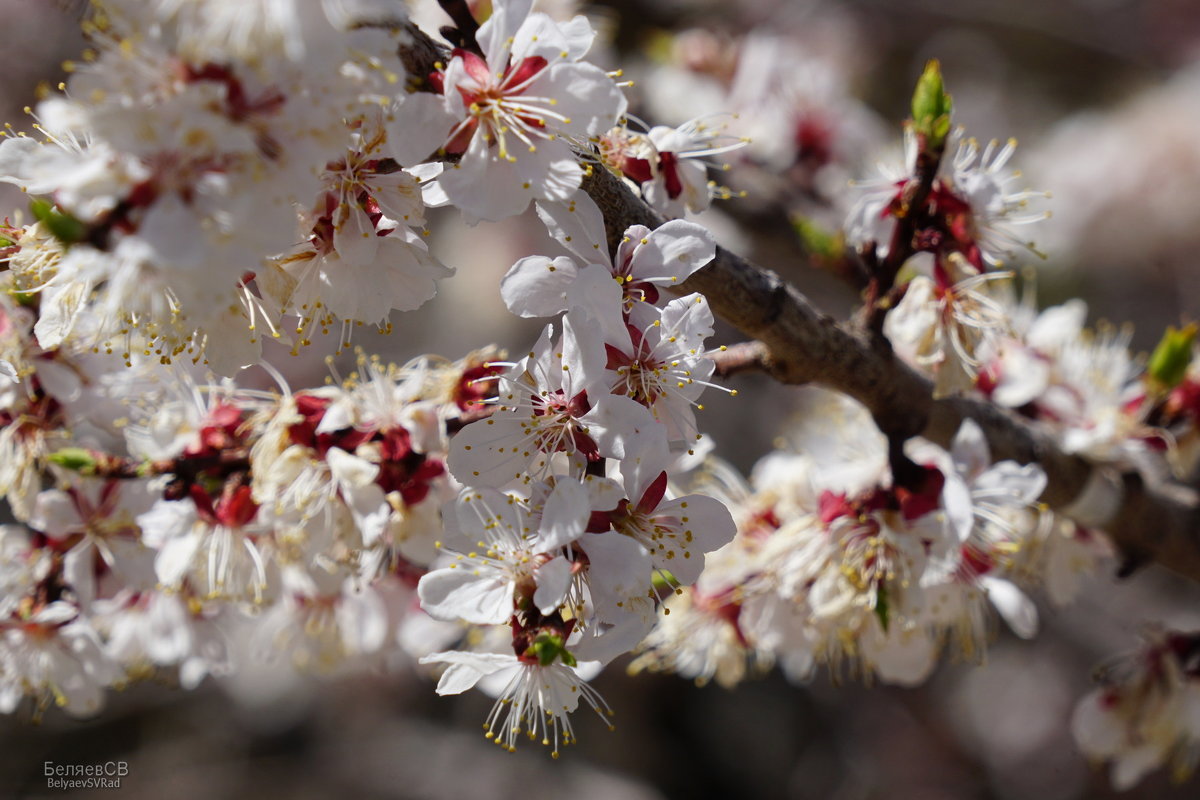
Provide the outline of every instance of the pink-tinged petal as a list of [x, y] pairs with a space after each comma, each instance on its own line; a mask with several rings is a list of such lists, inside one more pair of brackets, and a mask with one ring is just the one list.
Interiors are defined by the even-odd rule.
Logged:
[[716, 251], [716, 242], [707, 229], [693, 223], [681, 220], [671, 220], [645, 236], [645, 243], [635, 248], [630, 264], [631, 275], [636, 280], [647, 281], [663, 285], [670, 285], [681, 282], [713, 259]]
[[516, 262], [501, 281], [501, 295], [510, 312], [522, 317], [549, 317], [567, 310], [568, 290], [578, 275], [578, 267], [570, 258], [560, 257], [552, 259], [542, 256], [529, 256]]
[[587, 490], [578, 481], [561, 476], [545, 504], [537, 539], [531, 544], [537, 551], [546, 553], [552, 552], [575, 541], [585, 530], [591, 511]]
[[667, 439], [665, 435], [658, 435], [652, 432], [648, 437], [627, 443], [625, 450], [626, 454], [621, 465], [623, 482], [628, 498], [632, 501], [640, 500], [645, 494], [648, 488], [670, 464], [671, 455], [667, 446]]
[[637, 506], [637, 510], [642, 513], [649, 513], [655, 510], [663, 499], [667, 487], [668, 479], [667, 473], [663, 471], [648, 485], [638, 501]]
[[533, 599], [534, 604], [542, 614], [549, 615], [561, 606], [565, 600], [573, 578], [572, 563], [562, 556], [558, 556], [536, 569], [537, 586]]
[[506, 74], [501, 85], [505, 94], [521, 93], [527, 84], [535, 79], [547, 67], [547, 59], [541, 56], [534, 56], [522, 57], [519, 62], [514, 63]]
[[478, 55], [472, 52], [456, 48], [452, 54], [453, 58], [461, 59], [463, 71], [480, 87], [489, 86], [493, 81], [487, 63]]
[[435, 570], [422, 576], [418, 584], [418, 595], [423, 609], [432, 617], [445, 621], [454, 621], [460, 619], [473, 624], [502, 624], [508, 621], [513, 613], [513, 583], [501, 572], [475, 574], [475, 570], [461, 566]]
[[583, 264], [609, 264], [603, 216], [597, 205], [588, 195], [581, 193], [565, 203], [549, 202], [537, 202], [537, 213], [552, 237], [571, 252], [580, 258]]

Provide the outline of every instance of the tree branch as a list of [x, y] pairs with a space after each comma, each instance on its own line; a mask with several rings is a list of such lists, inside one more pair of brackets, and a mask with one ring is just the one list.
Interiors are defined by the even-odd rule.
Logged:
[[[762, 369], [785, 384], [820, 383], [854, 397], [869, 409], [881, 430], [890, 437], [919, 435], [947, 447], [965, 419], [974, 419], [983, 430], [995, 459], [1039, 464], [1047, 473], [1048, 485], [1041, 498], [1048, 506], [1088, 527], [1103, 528], [1121, 550], [1128, 566], [1152, 560], [1200, 582], [1200, 519], [1195, 492], [1178, 484], [1151, 486], [1136, 472], [1116, 473], [1111, 466], [1094, 464], [1080, 455], [1065, 453], [1047, 432], [1001, 408], [979, 399], [956, 397], [933, 400], [933, 383], [896, 357], [886, 341], [841, 324], [814, 308], [805, 296], [774, 274], [721, 247], [714, 260], [678, 287], [677, 292], [703, 292], [715, 313], [763, 344], [758, 356]], [[664, 221], [619, 179], [604, 169], [594, 168], [582, 186], [603, 210], [609, 246], [613, 251], [629, 224], [656, 227]]]

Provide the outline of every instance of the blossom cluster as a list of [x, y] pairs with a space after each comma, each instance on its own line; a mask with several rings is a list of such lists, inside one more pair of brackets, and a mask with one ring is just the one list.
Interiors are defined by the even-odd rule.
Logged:
[[[326, 674], [414, 660], [438, 676], [439, 695], [479, 688], [498, 699], [484, 725], [488, 738], [511, 751], [522, 734], [557, 751], [575, 739], [571, 714], [582, 704], [607, 720], [611, 708], [587, 682], [614, 659], [635, 652], [632, 670], [665, 670], [727, 686], [775, 665], [796, 682], [827, 672], [910, 686], [926, 681], [942, 655], [982, 662], [998, 614], [1018, 637], [1037, 633], [1037, 597], [1063, 605], [1112, 552], [1102, 531], [1120, 502], [1121, 474], [1188, 477], [1200, 459], [1200, 360], [1192, 358], [1196, 327], [1169, 332], [1148, 362], [1133, 355], [1126, 330], [1088, 330], [1081, 300], [1042, 310], [1012, 290], [1008, 261], [1038, 251], [1020, 232], [1047, 216], [1010, 166], [1016, 143], [982, 145], [949, 128], [950, 103], [933, 64], [919, 83], [902, 164], [836, 195], [866, 113], [822, 64], [796, 56], [781, 37], [754, 33], [733, 54], [707, 51], [692, 64], [734, 115], [706, 114], [674, 126], [645, 124], [630, 115], [621, 76], [589, 61], [598, 35], [583, 15], [561, 20], [523, 0], [494, 0], [485, 20], [454, 3], [444, 45], [418, 29], [399, 0], [96, 0], [83, 27], [92, 47], [63, 84], [31, 110], [35, 131], [0, 141], [0, 178], [31, 194], [33, 220], [6, 221], [0, 235], [0, 492], [17, 522], [0, 530], [0, 711], [96, 713], [108, 688], [151, 675], [172, 675], [185, 689], [263, 661]], [[993, 459], [983, 427], [967, 419], [949, 444], [884, 433], [863, 404], [812, 386], [793, 395], [799, 410], [746, 481], [715, 454], [699, 423], [703, 393], [718, 386], [713, 309], [686, 281], [719, 256], [715, 236], [689, 217], [736, 193], [709, 179], [709, 157], [737, 150], [745, 165], [791, 171], [812, 201], [849, 210], [828, 254], [865, 278], [858, 334], [927, 377], [935, 395], [983, 399], [1096, 466], [1084, 495], [1056, 511], [1039, 502], [1051, 477], [1037, 464]], [[335, 329], [341, 347], [358, 323], [390, 328], [392, 312], [419, 308], [453, 272], [426, 245], [428, 211], [453, 207], [468, 226], [536, 214], [553, 255], [523, 254], [501, 279], [497, 293], [512, 316], [546, 321], [534, 344], [515, 358], [492, 346], [455, 361], [424, 355], [397, 367], [360, 353], [355, 372], [322, 387], [293, 389], [263, 355], [266, 339], [299, 349]], [[1075, 715], [1081, 748], [1114, 764], [1114, 782], [1125, 786], [1168, 759], [1185, 771], [1197, 753], [1195, 638], [1161, 633], [1131, 668], [1112, 672]], [[617, 226], [583, 188], [596, 169], [613, 172], [664, 224]], [[275, 387], [254, 389], [251, 367], [261, 368]]]
[[700, 481], [717, 481], [738, 519], [738, 537], [712, 557], [693, 590], [667, 602], [672, 612], [646, 641], [635, 667], [673, 670], [699, 680], [731, 685], [762, 668], [778, 665], [792, 680], [807, 681], [821, 665], [833, 674], [914, 686], [925, 681], [942, 651], [971, 660], [983, 660], [992, 629], [988, 608], [992, 605], [1016, 635], [1029, 639], [1037, 632], [1038, 613], [1029, 593], [1043, 594], [1054, 604], [1068, 603], [1108, 549], [1104, 540], [1040, 507], [1036, 502], [1046, 483], [1039, 467], [991, 460], [980, 428], [973, 422], [964, 423], [949, 452], [921, 439], [910, 440], [899, 463], [863, 406], [840, 394], [812, 388], [785, 434], [786, 445], [758, 462], [748, 486], [720, 467]]

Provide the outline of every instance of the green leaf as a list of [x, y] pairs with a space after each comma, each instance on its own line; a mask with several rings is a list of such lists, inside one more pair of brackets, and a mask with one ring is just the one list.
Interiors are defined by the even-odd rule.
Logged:
[[1191, 323], [1180, 329], [1169, 326], [1150, 357], [1147, 367], [1148, 376], [1158, 384], [1168, 390], [1180, 384], [1185, 376], [1192, 360], [1192, 349], [1198, 330], [1198, 323]]
[[952, 98], [945, 90], [939, 62], [932, 58], [927, 64], [923, 73], [916, 85], [912, 99], [912, 118], [915, 132], [924, 138], [926, 148], [932, 151], [942, 150], [950, 130], [950, 116], [952, 109]]

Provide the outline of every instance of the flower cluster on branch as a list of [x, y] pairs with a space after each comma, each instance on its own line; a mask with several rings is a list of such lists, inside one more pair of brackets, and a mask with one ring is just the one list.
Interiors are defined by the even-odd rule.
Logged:
[[[486, 19], [453, 2], [441, 45], [389, 0], [247, 2], [95, 0], [83, 28], [92, 46], [66, 83], [32, 109], [35, 130], [0, 142], [0, 177], [32, 195], [32, 221], [5, 223], [0, 291], [0, 490], [18, 523], [0, 527], [0, 709], [97, 713], [108, 689], [148, 675], [171, 675], [186, 689], [261, 659], [328, 674], [413, 660], [437, 674], [439, 695], [479, 688], [498, 699], [485, 723], [488, 738], [511, 751], [523, 734], [552, 748], [571, 743], [580, 701], [606, 720], [613, 710], [587, 682], [614, 659], [728, 686], [775, 665], [796, 682], [827, 672], [904, 685], [923, 683], [943, 655], [982, 661], [998, 615], [1021, 638], [1037, 633], [1037, 597], [1060, 606], [1112, 555], [1128, 570], [1151, 559], [1200, 579], [1200, 544], [1191, 481], [1200, 457], [1200, 369], [1192, 361], [1195, 327], [1170, 330], [1148, 361], [1136, 357], [1123, 330], [1088, 330], [1082, 300], [1039, 311], [1007, 264], [1038, 252], [1023, 231], [1047, 218], [1044, 193], [1018, 188], [1014, 143], [981, 145], [951, 125], [952, 104], [935, 61], [917, 83], [901, 161], [849, 189], [846, 222], [820, 253], [862, 288], [862, 310], [845, 323], [820, 314], [795, 288], [726, 249], [692, 216], [738, 193], [709, 179], [712, 156], [746, 152], [746, 164], [786, 161], [809, 172], [836, 162], [841, 143], [810, 117], [780, 115], [777, 103], [801, 90], [780, 75], [770, 91], [734, 81], [739, 117], [703, 115], [672, 128], [629, 117], [625, 82], [588, 60], [597, 36], [586, 16], [558, 19], [525, 0], [494, 0]], [[518, 359], [490, 346], [456, 361], [423, 355], [397, 367], [360, 352], [355, 373], [318, 388], [293, 388], [264, 360], [263, 340], [280, 340], [297, 352], [330, 331], [344, 346], [359, 323], [391, 328], [391, 313], [421, 307], [454, 272], [426, 244], [428, 209], [455, 207], [470, 226], [535, 213], [549, 240], [511, 265], [496, 291], [513, 316], [549, 320]], [[1081, 749], [1112, 764], [1119, 787], [1168, 760], [1184, 775], [1197, 754], [1195, 635], [1155, 631], [1131, 667], [1111, 671], [1074, 717]], [[800, 414], [779, 424], [781, 445], [742, 479], [701, 430], [702, 394], [748, 368], [799, 385]], [[794, 124], [794, 149], [762, 151], [741, 134]], [[754, 341], [713, 346], [715, 317], [724, 318]], [[274, 391], [251, 390], [242, 370], [256, 365], [273, 376]]]

